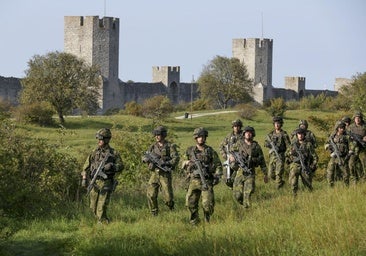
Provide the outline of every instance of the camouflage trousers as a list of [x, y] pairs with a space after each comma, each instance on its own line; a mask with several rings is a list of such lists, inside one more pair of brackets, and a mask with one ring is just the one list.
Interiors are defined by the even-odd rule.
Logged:
[[349, 164], [350, 176], [350, 181], [353, 183], [355, 183], [362, 178], [364, 180], [366, 180], [366, 149], [362, 150], [356, 154], [351, 156], [348, 163]]
[[90, 207], [93, 212], [99, 221], [108, 221], [107, 213], [107, 209], [110, 202], [110, 198], [112, 191], [112, 180], [108, 180], [104, 181], [100, 180], [97, 180], [96, 183], [97, 187], [95, 187], [91, 190], [90, 195]]
[[235, 178], [233, 186], [233, 196], [235, 200], [246, 208], [250, 206], [251, 203], [250, 200], [251, 195], [254, 193], [255, 189], [255, 176], [254, 174], [246, 175], [243, 174], [243, 171], [239, 170]]
[[349, 178], [350, 174], [349, 169], [347, 163], [343, 164], [337, 163], [339, 162], [337, 158], [333, 158], [332, 156], [328, 164], [326, 172], [327, 180], [328, 184], [332, 187], [337, 180], [342, 179], [345, 185], [349, 186]]
[[312, 174], [306, 174], [302, 173], [302, 171], [301, 164], [297, 163], [291, 163], [290, 166], [289, 181], [293, 194], [296, 195], [299, 188], [299, 183], [298, 185], [299, 179], [300, 177], [304, 186], [311, 190], [313, 189], [312, 184]]
[[171, 211], [172, 210], [174, 209], [174, 199], [172, 183], [172, 175], [169, 173], [161, 173], [160, 171], [156, 170], [152, 173], [152, 174], [148, 183], [147, 192], [148, 205], [150, 210], [153, 215], [157, 215], [159, 210], [158, 203], [158, 197], [159, 191], [161, 191], [165, 205], [167, 205]]
[[191, 224], [197, 224], [199, 221], [199, 201], [202, 197], [202, 206], [206, 222], [209, 221], [210, 216], [214, 213], [214, 204], [215, 206], [214, 192], [212, 182], [207, 181], [208, 185], [208, 190], [202, 190], [202, 186], [200, 178], [194, 178], [190, 180], [190, 181], [186, 196], [186, 206], [189, 210], [191, 214], [190, 219]]
[[284, 165], [285, 159], [284, 154], [279, 154], [281, 158], [282, 159], [278, 159], [275, 154], [276, 153], [271, 153], [269, 159], [269, 164], [268, 175], [271, 179], [275, 181], [276, 186], [278, 189], [282, 187], [284, 184], [283, 176], [284, 172]]

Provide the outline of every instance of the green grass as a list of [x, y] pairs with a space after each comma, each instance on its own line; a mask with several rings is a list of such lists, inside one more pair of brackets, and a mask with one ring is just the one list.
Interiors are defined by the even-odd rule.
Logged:
[[[8, 238], [0, 240], [0, 255], [188, 255], [192, 256], [199, 255], [366, 255], [366, 206], [364, 202], [366, 193], [366, 184], [362, 183], [346, 188], [340, 183], [330, 190], [324, 180], [324, 170], [320, 169], [314, 182], [314, 191], [310, 193], [301, 187], [297, 198], [293, 199], [288, 183], [279, 192], [273, 183], [263, 184], [261, 173], [257, 176], [255, 193], [252, 198], [253, 203], [251, 209], [242, 209], [233, 201], [231, 191], [222, 182], [215, 187], [216, 207], [210, 224], [202, 223], [194, 228], [189, 223], [189, 212], [185, 207], [185, 192], [180, 185], [180, 176], [174, 175], [176, 208], [173, 212], [168, 211], [160, 200], [161, 211], [159, 217], [152, 217], [149, 213], [144, 189], [128, 190], [120, 186], [113, 195], [109, 212], [112, 222], [108, 225], [97, 225], [87, 206], [86, 200], [75, 207], [74, 217], [68, 218], [61, 216], [51, 219], [23, 220], [18, 231]], [[123, 116], [112, 117], [66, 118], [66, 128], [62, 137], [64, 148], [73, 154], [81, 154], [80, 159], [85, 158], [89, 148], [95, 147], [94, 133], [101, 127], [112, 126], [130, 130], [141, 125], [146, 132], [151, 130], [151, 121]], [[170, 132], [176, 134], [181, 154], [185, 151], [186, 147], [194, 143], [192, 137], [193, 129], [200, 126], [206, 127], [209, 131], [208, 144], [216, 149], [223, 138], [231, 129], [231, 121], [237, 118], [236, 114], [229, 114], [182, 120], [171, 119], [166, 122]], [[265, 112], [261, 112], [254, 120], [243, 120], [244, 124], [255, 127], [259, 143], [263, 145], [265, 134], [272, 129], [271, 119]], [[284, 129], [290, 132], [296, 127], [299, 119], [306, 119], [311, 115], [326, 117], [330, 113], [299, 111], [288, 111], [286, 115]], [[19, 129], [24, 129], [38, 137], [45, 138], [51, 143], [59, 142], [60, 138], [57, 129], [24, 126]], [[310, 123], [310, 128], [317, 136], [322, 135]], [[323, 151], [323, 145], [319, 145], [319, 151]], [[268, 151], [264, 149], [265, 156]]]

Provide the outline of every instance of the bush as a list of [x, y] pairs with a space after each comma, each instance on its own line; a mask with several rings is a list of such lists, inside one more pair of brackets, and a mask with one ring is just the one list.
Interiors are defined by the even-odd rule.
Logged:
[[21, 135], [16, 133], [12, 124], [8, 121], [3, 121], [0, 128], [0, 138], [3, 144], [0, 150], [0, 211], [4, 216], [19, 217], [29, 217], [46, 216], [54, 212], [65, 210], [65, 203], [75, 199], [78, 186], [77, 180], [80, 176], [78, 173], [80, 169], [76, 159], [66, 154], [57, 153], [55, 146], [46, 144], [43, 140], [30, 138], [25, 135]]
[[172, 112], [174, 108], [171, 102], [166, 96], [160, 95], [149, 99], [145, 100], [142, 106], [142, 114], [144, 117], [151, 118], [155, 120], [160, 120], [165, 118]]
[[128, 115], [139, 116], [143, 115], [142, 114], [142, 106], [134, 101], [130, 101], [132, 102], [128, 102], [125, 104], [125, 108], [124, 113]]
[[272, 117], [277, 116], [284, 116], [284, 114], [287, 108], [287, 106], [283, 98], [275, 98], [270, 100], [270, 105], [266, 110]]
[[54, 113], [54, 111], [50, 105], [51, 104], [49, 104], [45, 102], [35, 102], [37, 103], [32, 103], [28, 104], [20, 105], [14, 110], [14, 116], [17, 121], [25, 123], [36, 124], [42, 126], [50, 126], [54, 125], [54, 121], [52, 117]]
[[251, 120], [256, 116], [257, 112], [257, 108], [249, 104], [239, 104], [235, 106], [235, 109], [237, 109], [239, 113], [239, 116], [244, 119]]

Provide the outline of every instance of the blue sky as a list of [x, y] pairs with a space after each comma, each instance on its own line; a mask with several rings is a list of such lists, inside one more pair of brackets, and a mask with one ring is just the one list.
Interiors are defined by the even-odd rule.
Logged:
[[232, 0], [188, 0], [180, 1], [158, 0], [28, 0], [2, 0], [0, 4], [0, 20], [2, 36], [0, 42], [0, 76], [24, 77], [24, 72], [27, 68], [27, 62], [36, 54], [43, 55], [51, 51], [63, 51], [63, 26], [64, 16], [85, 16], [94, 15], [116, 17], [120, 18], [120, 41], [119, 76], [123, 81], [132, 80], [136, 82], [152, 82], [152, 66], [181, 66], [181, 82], [189, 82], [200, 75], [203, 66], [217, 55], [232, 57], [231, 46], [233, 38], [260, 38], [263, 32], [264, 38], [273, 39], [273, 86], [283, 88], [284, 76], [306, 76], [306, 87], [310, 89], [332, 89], [336, 77], [350, 78], [358, 73], [366, 73], [366, 0], [309, 0], [305, 1], [285, 0], [264, 0], [260, 1]]

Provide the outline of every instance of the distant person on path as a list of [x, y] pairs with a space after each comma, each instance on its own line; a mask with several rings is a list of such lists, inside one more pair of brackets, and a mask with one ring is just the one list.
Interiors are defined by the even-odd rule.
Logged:
[[326, 173], [327, 173], [327, 180], [330, 187], [334, 186], [335, 181], [341, 178], [346, 186], [350, 185], [349, 184], [349, 170], [348, 163], [347, 158], [348, 160], [349, 144], [349, 139], [346, 133], [346, 124], [339, 120], [336, 124], [335, 133], [329, 137], [325, 145], [325, 149], [330, 152], [330, 160], [329, 160]]
[[214, 185], [218, 184], [222, 173], [222, 165], [216, 151], [214, 151], [212, 147], [206, 145], [206, 140], [208, 136], [208, 131], [204, 128], [200, 127], [195, 129], [193, 133], [193, 137], [196, 143], [196, 145], [188, 147], [186, 151], [186, 161], [184, 161], [183, 166], [189, 179], [189, 183], [186, 198], [186, 205], [190, 212], [190, 222], [193, 226], [200, 222], [199, 213], [199, 202], [202, 196], [202, 206], [204, 214], [204, 218], [205, 222], [209, 222], [211, 217], [214, 212], [215, 201], [214, 194]]
[[304, 185], [311, 191], [313, 190], [312, 179], [317, 167], [318, 157], [316, 153], [312, 143], [309, 141], [305, 140], [306, 130], [299, 128], [295, 130], [296, 138], [292, 142], [286, 153], [286, 160], [290, 167], [289, 181], [294, 196], [296, 196], [299, 188], [298, 180], [300, 176]]
[[352, 183], [356, 182], [360, 179], [366, 180], [366, 125], [363, 119], [363, 114], [359, 111], [354, 114], [353, 119], [354, 122], [349, 126], [349, 135], [351, 140], [350, 151], [349, 167], [350, 171], [350, 179]]
[[174, 198], [172, 182], [172, 172], [180, 160], [176, 145], [166, 140], [167, 134], [167, 129], [163, 126], [158, 126], [153, 131], [156, 142], [152, 144], [142, 159], [143, 162], [148, 163], [151, 174], [148, 184], [147, 191], [148, 204], [150, 211], [153, 216], [157, 216], [159, 211], [158, 202], [159, 189], [162, 193], [165, 204], [170, 210], [174, 210]]
[[[102, 128], [96, 134], [96, 138], [98, 141], [98, 146], [88, 157], [83, 167], [82, 176], [82, 185], [86, 188], [88, 181], [90, 182], [94, 177], [98, 168], [101, 167], [101, 172], [96, 178], [96, 180], [90, 192], [90, 207], [97, 219], [99, 223], [108, 224], [110, 220], [107, 216], [107, 209], [110, 201], [110, 197], [116, 185], [115, 174], [122, 171], [124, 167], [120, 154], [109, 145], [110, 140], [112, 136], [110, 129], [106, 128]], [[104, 166], [100, 165], [104, 161]]]
[[[300, 120], [299, 123], [298, 128], [305, 130], [305, 136], [304, 140], [311, 143], [314, 148], [317, 148], [318, 145], [317, 144], [316, 138], [314, 134], [311, 130], [308, 129], [308, 121], [306, 120]], [[296, 129], [292, 132], [291, 137], [291, 142], [294, 141], [298, 140], [297, 139], [296, 130], [298, 129]]]
[[283, 118], [279, 116], [275, 116], [277, 117], [273, 117], [273, 122], [274, 130], [272, 131], [266, 136], [264, 146], [269, 148], [269, 171], [268, 173], [270, 178], [275, 181], [277, 189], [280, 189], [284, 184], [283, 176], [285, 168], [285, 153], [287, 149], [291, 144], [289, 136], [286, 131], [282, 129], [283, 123]]
[[[238, 152], [239, 149], [238, 144], [241, 140], [243, 136], [243, 133], [242, 129], [243, 125], [242, 121], [239, 119], [235, 119], [237, 120], [232, 121], [232, 132], [229, 133], [224, 139], [220, 145], [219, 151], [223, 159], [226, 160], [230, 154], [230, 152]], [[233, 181], [235, 177], [236, 171], [228, 166], [226, 166], [226, 168], [230, 168], [230, 172], [224, 171], [225, 181], [226, 185], [230, 187], [231, 189], [233, 186]]]
[[256, 167], [260, 167], [263, 173], [264, 177], [264, 182], [267, 183], [268, 182], [267, 169], [262, 149], [258, 142], [254, 140], [255, 135], [255, 131], [253, 127], [248, 126], [244, 128], [244, 135], [240, 143], [239, 148], [238, 155], [230, 155], [230, 163], [234, 166], [232, 167], [238, 169], [234, 182], [233, 187], [233, 195], [235, 200], [245, 208], [250, 207], [251, 203], [250, 199], [255, 190], [255, 178], [256, 174], [255, 169]]

